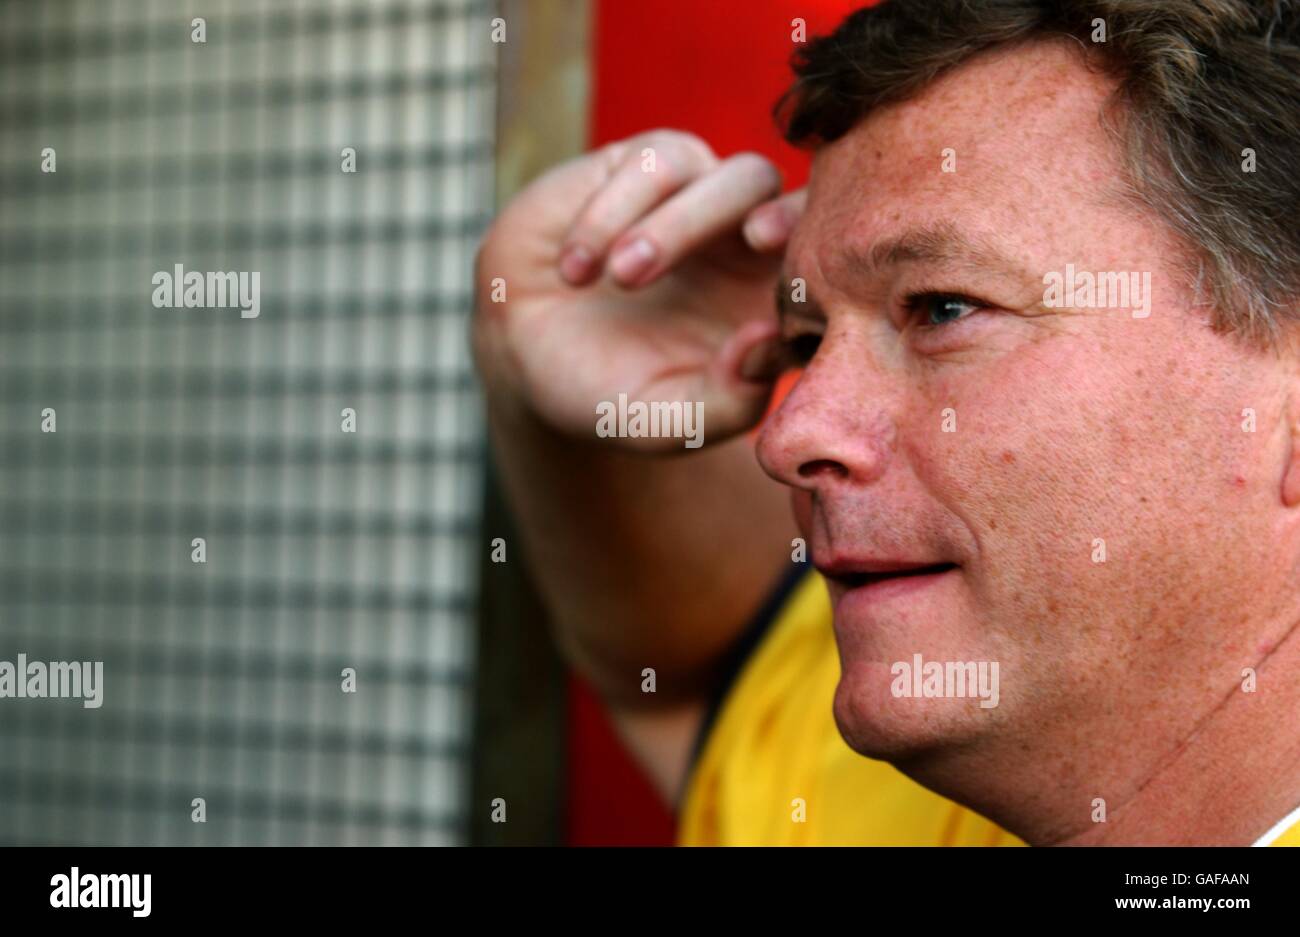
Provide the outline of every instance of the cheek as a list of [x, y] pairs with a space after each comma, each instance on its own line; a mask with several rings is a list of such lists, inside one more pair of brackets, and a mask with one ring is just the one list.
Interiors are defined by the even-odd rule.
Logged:
[[[1130, 391], [1105, 378], [1077, 354], [1066, 354], [1064, 341], [1058, 355], [1036, 348], [1012, 353], [987, 364], [968, 368], [933, 385], [925, 396], [934, 416], [931, 429], [912, 435], [917, 451], [913, 462], [929, 473], [926, 483], [981, 540], [1035, 539], [1035, 532], [1056, 540], [1069, 533], [1064, 526], [1077, 521], [1077, 511], [1096, 504], [1097, 489], [1105, 486], [1110, 464], [1107, 453], [1130, 398]], [[942, 415], [950, 411], [946, 428]]]
[[1151, 399], [1150, 365], [1074, 335], [1011, 352], [994, 361], [947, 376], [925, 396], [935, 414], [950, 406], [956, 414], [956, 431], [913, 433], [914, 465], [929, 475], [923, 482], [969, 531], [977, 585], [986, 595], [1052, 616], [1073, 593], [1094, 593], [1099, 584], [1097, 560], [1101, 550], [1131, 556], [1152, 547], [1137, 540], [1154, 514], [1171, 511], [1158, 492], [1169, 487], [1178, 468], [1181, 445], [1169, 445], [1180, 430], [1172, 417], [1174, 393], [1166, 387], [1162, 400]]
[[1224, 592], [1222, 579], [1236, 574], [1222, 558], [1210, 562], [1196, 544], [1217, 545], [1216, 555], [1228, 548], [1245, 562], [1254, 562], [1251, 545], [1235, 542], [1242, 514], [1262, 514], [1251, 500], [1267, 498], [1268, 479], [1253, 479], [1247, 492], [1241, 464], [1251, 460], [1253, 438], [1240, 431], [1241, 399], [1258, 392], [1257, 379], [1225, 377], [1212, 338], [1201, 342], [1117, 330], [1102, 337], [1074, 335], [1018, 350], [988, 363], [949, 373], [926, 392], [926, 405], [935, 415], [946, 405], [957, 412], [956, 432], [911, 432], [912, 460], [930, 493], [969, 531], [973, 558], [970, 581], [977, 603], [1010, 630], [1026, 629], [1061, 640], [1109, 642], [1127, 628], [1163, 620], [1210, 589]]

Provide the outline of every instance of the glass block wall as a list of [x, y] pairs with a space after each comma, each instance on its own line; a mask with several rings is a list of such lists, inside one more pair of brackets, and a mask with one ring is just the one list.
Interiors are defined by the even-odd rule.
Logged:
[[[464, 841], [482, 428], [466, 338], [472, 252], [491, 212], [494, 74], [490, 3], [463, 0], [33, 0], [0, 6], [0, 660], [103, 662], [102, 706], [75, 699], [0, 697], [0, 842], [102, 844], [438, 844]], [[184, 272], [258, 274], [257, 315], [206, 279], [194, 294], [158, 303], [159, 276]]]

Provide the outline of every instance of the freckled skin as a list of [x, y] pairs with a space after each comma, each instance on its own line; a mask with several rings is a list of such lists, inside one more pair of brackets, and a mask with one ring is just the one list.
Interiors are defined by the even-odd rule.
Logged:
[[[1260, 351], [1212, 330], [1184, 275], [1188, 254], [1157, 220], [1120, 196], [1121, 162], [1098, 122], [1112, 85], [1066, 46], [1041, 43], [980, 58], [936, 81], [915, 99], [878, 111], [816, 156], [806, 211], [786, 253], [786, 274], [803, 277], [822, 314], [820, 348], [759, 438], [759, 459], [770, 474], [792, 487], [796, 517], [814, 552], [903, 556], [960, 563], [959, 573], [909, 599], [835, 612], [842, 674], [834, 716], [849, 745], [986, 814], [1032, 842], [1251, 842], [1300, 801], [1300, 639], [1291, 631], [1300, 619], [1300, 510], [1282, 494], [1295, 469], [1297, 356]], [[913, 226], [943, 222], [991, 239], [1034, 277], [1029, 280], [920, 263], [867, 277], [845, 259], [847, 246], [872, 244]], [[999, 661], [1000, 704], [983, 710], [972, 700], [893, 698], [889, 664], [918, 653], [928, 660]], [[1136, 319], [1128, 309], [1050, 309], [1042, 307], [1042, 275], [1073, 263], [1078, 270], [1150, 272], [1150, 316]], [[921, 286], [974, 295], [991, 305], [923, 339], [899, 324], [898, 295]], [[1254, 695], [1239, 692], [1245, 666], [1269, 675]], [[1108, 823], [1091, 822], [1094, 797], [1107, 800]], [[957, 153], [957, 173], [940, 173], [941, 151]], [[956, 411], [957, 432], [940, 431], [945, 407]], [[1240, 429], [1245, 406], [1256, 409], [1256, 432]], [[1093, 561], [1097, 539], [1104, 541], [1106, 562]]]

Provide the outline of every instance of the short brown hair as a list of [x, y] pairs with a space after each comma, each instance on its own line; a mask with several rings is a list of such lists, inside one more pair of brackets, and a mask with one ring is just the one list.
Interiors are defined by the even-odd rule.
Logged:
[[[811, 147], [838, 139], [873, 109], [908, 98], [940, 74], [989, 49], [1041, 39], [1072, 38], [1118, 82], [1115, 100], [1123, 117], [1121, 139], [1132, 192], [1188, 242], [1198, 260], [1197, 287], [1204, 281], [1212, 294], [1214, 328], [1265, 341], [1278, 339], [1286, 320], [1300, 318], [1300, 34], [1300, 7], [1292, 0], [889, 0], [851, 14], [832, 34], [811, 41], [794, 56], [795, 82], [776, 107], [787, 141]], [[1247, 148], [1255, 152], [1254, 172], [1244, 171]], [[1105, 29], [1105, 42], [1091, 41], [1099, 20]]]

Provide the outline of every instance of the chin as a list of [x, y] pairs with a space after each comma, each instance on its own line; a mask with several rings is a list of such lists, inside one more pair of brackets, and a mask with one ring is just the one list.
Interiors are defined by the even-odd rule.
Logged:
[[[969, 744], [991, 729], [990, 711], [979, 708], [977, 700], [896, 698], [889, 693], [888, 677], [880, 673], [854, 675], [847, 671], [841, 678], [835, 692], [833, 713], [839, 732], [851, 749], [865, 756], [894, 763], [909, 762]], [[882, 665], [871, 665], [869, 671], [883, 670]]]

